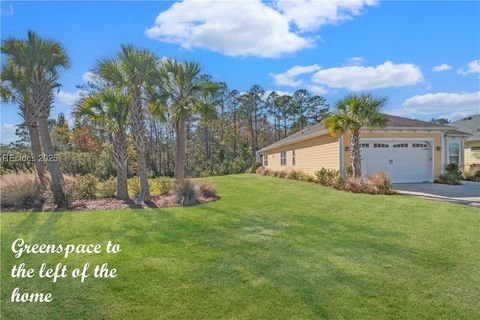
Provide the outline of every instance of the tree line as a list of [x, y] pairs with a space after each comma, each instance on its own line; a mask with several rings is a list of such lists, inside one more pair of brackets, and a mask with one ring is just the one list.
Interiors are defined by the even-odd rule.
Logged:
[[281, 94], [267, 91], [259, 85], [252, 85], [245, 93], [229, 88], [226, 83], [215, 81], [210, 75], [203, 73], [199, 63], [188, 61], [178, 61], [172, 58], [160, 59], [155, 53], [124, 44], [115, 56], [100, 58], [91, 71], [92, 75], [87, 84], [81, 86], [82, 97], [72, 107], [73, 125], [69, 125], [64, 115], [60, 114], [56, 120], [49, 119], [54, 102], [54, 93], [61, 87], [59, 72], [70, 67], [70, 61], [63, 46], [55, 40], [42, 38], [30, 30], [26, 39], [9, 38], [2, 41], [1, 51], [6, 58], [1, 71], [1, 101], [16, 103], [24, 122], [18, 128], [20, 143], [29, 145], [34, 159], [34, 166], [41, 182], [51, 186], [57, 205], [65, 206], [63, 172], [73, 169], [65, 161], [87, 154], [93, 167], [102, 166], [102, 175], [113, 175], [117, 177], [117, 198], [128, 199], [127, 177], [138, 176], [141, 185], [140, 200], [148, 200], [150, 195], [148, 177], [166, 174], [180, 180], [187, 176], [191, 177], [242, 172], [254, 165], [256, 153], [259, 149], [307, 126], [322, 120], [329, 114], [329, 107], [324, 98], [302, 89], [290, 94]]

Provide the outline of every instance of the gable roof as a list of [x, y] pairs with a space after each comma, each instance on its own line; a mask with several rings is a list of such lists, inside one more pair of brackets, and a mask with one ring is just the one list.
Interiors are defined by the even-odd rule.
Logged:
[[475, 140], [480, 140], [480, 114], [476, 114], [464, 118], [460, 120], [451, 123], [451, 126], [453, 126], [459, 130], [468, 133], [469, 133], [473, 136], [467, 138], [466, 140], [468, 141]]
[[[436, 123], [402, 117], [392, 115], [384, 114], [387, 119], [387, 123], [386, 127], [381, 129], [393, 129], [397, 128], [408, 129], [417, 129], [444, 130], [452, 129], [452, 127], [443, 125]], [[258, 151], [264, 151], [269, 150], [286, 145], [296, 142], [323, 135], [328, 133], [323, 121], [308, 127], [307, 127], [276, 142]]]

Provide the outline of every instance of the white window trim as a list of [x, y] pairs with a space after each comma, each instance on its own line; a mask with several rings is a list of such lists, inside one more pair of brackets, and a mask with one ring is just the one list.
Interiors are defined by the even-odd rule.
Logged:
[[[287, 154], [286, 150], [282, 150], [281, 152], [280, 150], [280, 166], [286, 166], [287, 164]], [[283, 158], [282, 155], [282, 151], [285, 155]], [[282, 164], [282, 160], [284, 160], [284, 164]]]
[[455, 138], [449, 138], [451, 139], [447, 139], [447, 164], [450, 164], [450, 144], [456, 143], [459, 147], [458, 154], [458, 166], [461, 166], [462, 164], [462, 154], [461, 149], [462, 151], [462, 146], [461, 139]]

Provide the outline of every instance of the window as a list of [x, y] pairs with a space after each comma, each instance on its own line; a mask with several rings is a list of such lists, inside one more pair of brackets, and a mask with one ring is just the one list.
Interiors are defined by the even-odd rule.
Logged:
[[388, 148], [389, 146], [389, 144], [378, 143], [374, 143], [374, 148]]
[[423, 143], [412, 143], [412, 147], [415, 148], [428, 148], [428, 145]]
[[263, 156], [263, 166], [268, 166], [268, 155], [266, 154], [264, 155]]
[[480, 151], [480, 146], [473, 146], [475, 147], [471, 147], [470, 150], [473, 151]]
[[453, 163], [460, 164], [460, 144], [456, 142], [450, 142], [448, 146], [448, 159], [449, 163]]
[[369, 143], [361, 143], [361, 148], [369, 148]]
[[295, 166], [296, 164], [296, 162], [295, 149], [292, 149], [292, 165]]
[[395, 144], [394, 143], [393, 148], [408, 148], [408, 143], [397, 143], [399, 144]]
[[286, 151], [281, 151], [280, 154], [280, 164], [281, 166], [285, 166], [286, 164]]

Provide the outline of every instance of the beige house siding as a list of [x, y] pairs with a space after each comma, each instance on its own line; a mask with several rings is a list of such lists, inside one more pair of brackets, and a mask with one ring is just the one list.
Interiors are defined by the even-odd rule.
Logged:
[[[415, 131], [408, 131], [365, 131], [361, 133], [361, 138], [377, 138], [381, 139], [392, 138], [406, 139], [417, 138], [421, 139], [423, 138], [430, 139], [434, 139], [434, 154], [433, 158], [434, 164], [434, 176], [436, 177], [441, 174], [442, 166], [442, 156], [441, 145], [442, 143], [441, 132]], [[344, 164], [346, 169], [351, 163], [350, 158], [351, 156], [349, 151], [344, 151]], [[344, 147], [350, 146], [351, 139], [349, 134], [346, 134], [344, 138]], [[440, 149], [436, 148], [440, 146]]]
[[[339, 143], [338, 138], [327, 135], [324, 135], [288, 145], [263, 152], [264, 155], [268, 155], [268, 166], [265, 166], [272, 170], [283, 170], [292, 169], [301, 171], [312, 174], [319, 170], [322, 167], [339, 170]], [[280, 158], [280, 152], [284, 150], [286, 151], [286, 165], [281, 167]], [[292, 150], [295, 150], [295, 166], [292, 162]]]
[[465, 141], [464, 146], [464, 152], [465, 160], [464, 162], [467, 169], [469, 165], [474, 164], [480, 164], [480, 150], [476, 151], [472, 151], [471, 148], [474, 147], [480, 147], [480, 140], [475, 140], [477, 141]]

